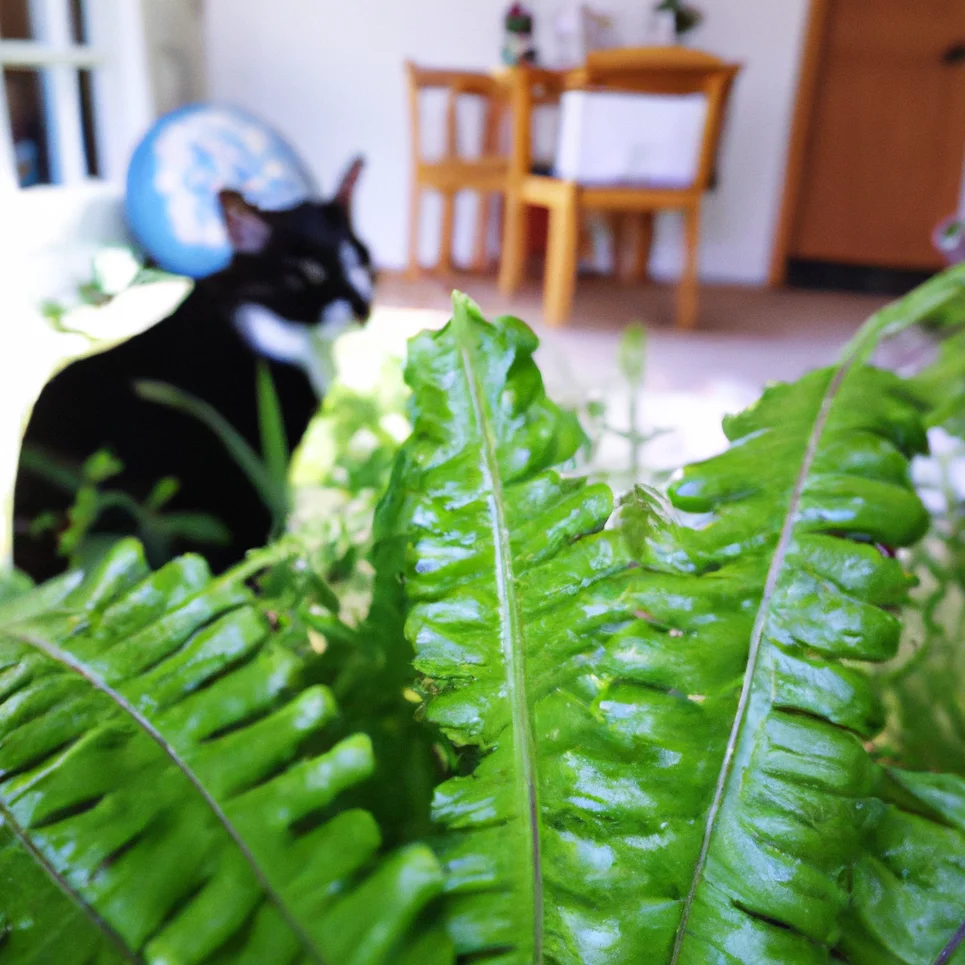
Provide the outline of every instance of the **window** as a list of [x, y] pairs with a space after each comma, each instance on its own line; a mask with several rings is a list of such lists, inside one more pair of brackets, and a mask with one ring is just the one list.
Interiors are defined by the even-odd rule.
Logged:
[[73, 186], [94, 179], [122, 181], [131, 149], [151, 118], [144, 40], [138, 4], [127, 0], [0, 0], [0, 190], [45, 185]]

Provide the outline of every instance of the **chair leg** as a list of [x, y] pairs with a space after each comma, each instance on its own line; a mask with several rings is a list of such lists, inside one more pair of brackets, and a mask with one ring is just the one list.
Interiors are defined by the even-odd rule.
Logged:
[[527, 239], [527, 206], [517, 194], [507, 193], [504, 203], [502, 250], [500, 260], [499, 289], [503, 294], [510, 295], [518, 290], [523, 279], [528, 248]]
[[442, 194], [442, 222], [439, 251], [437, 263], [437, 271], [448, 273], [453, 270], [453, 245], [455, 210], [455, 196], [453, 192], [447, 191]]
[[486, 192], [479, 192], [476, 214], [475, 236], [472, 263], [473, 270], [481, 273], [485, 271], [488, 263], [487, 248], [489, 228], [493, 210], [491, 193]]
[[698, 263], [700, 232], [700, 208], [696, 205], [687, 209], [684, 214], [685, 236], [685, 260], [683, 273], [680, 280], [678, 294], [678, 304], [676, 326], [682, 329], [691, 329], [695, 327], [697, 319], [699, 292]]
[[551, 210], [544, 287], [544, 322], [553, 326], [565, 324], [571, 312], [576, 278], [579, 237], [579, 230], [576, 185], [568, 183], [562, 186], [561, 194]]
[[625, 229], [631, 253], [628, 267], [624, 276], [627, 281], [639, 283], [649, 280], [649, 262], [652, 246], [654, 226], [654, 216], [652, 212], [642, 212], [625, 215]]
[[417, 181], [413, 181], [410, 198], [409, 217], [408, 267], [407, 275], [411, 279], [417, 279], [421, 274], [421, 270], [419, 258], [419, 247], [422, 206], [422, 189]]
[[577, 264], [594, 264], [595, 258], [594, 238], [591, 221], [585, 214], [578, 218], [577, 231]]
[[623, 275], [624, 255], [626, 244], [626, 235], [624, 219], [619, 212], [612, 211], [606, 213], [606, 222], [611, 244], [612, 259], [612, 276], [619, 278]]
[[[476, 233], [473, 261], [473, 269], [479, 272], [485, 272], [489, 266], [488, 247], [489, 234], [493, 219], [498, 209], [498, 197], [490, 192], [479, 192], [478, 199]], [[488, 156], [498, 154], [502, 116], [502, 105], [497, 98], [486, 98], [483, 122], [482, 153]]]

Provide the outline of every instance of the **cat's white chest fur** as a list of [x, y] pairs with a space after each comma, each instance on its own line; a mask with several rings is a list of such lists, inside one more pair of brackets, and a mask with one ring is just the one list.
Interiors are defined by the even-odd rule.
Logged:
[[233, 321], [238, 331], [247, 343], [257, 354], [274, 361], [297, 366], [305, 372], [318, 394], [322, 395], [327, 387], [328, 378], [319, 356], [318, 331], [324, 323], [326, 335], [333, 336], [350, 324], [354, 315], [347, 302], [337, 301], [327, 306], [318, 324], [313, 326], [293, 322], [261, 305], [250, 303], [241, 305], [234, 314]]
[[311, 328], [287, 320], [266, 308], [256, 304], [246, 304], [239, 307], [234, 316], [234, 322], [241, 335], [255, 352], [272, 360], [305, 368], [308, 364], [312, 351]]

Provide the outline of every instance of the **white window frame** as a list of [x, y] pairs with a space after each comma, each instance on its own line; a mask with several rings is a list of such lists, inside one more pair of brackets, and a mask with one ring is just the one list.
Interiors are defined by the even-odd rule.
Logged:
[[[29, 40], [0, 40], [0, 191], [20, 190], [8, 109], [3, 82], [3, 68], [13, 67], [43, 69], [43, 90], [51, 180], [59, 187], [70, 188], [99, 179], [119, 186], [123, 183], [132, 150], [153, 118], [141, 0], [84, 0], [86, 45], [72, 43], [69, 0], [28, 0], [35, 39]], [[84, 143], [78, 68], [92, 71], [93, 110], [100, 179], [88, 178]]]

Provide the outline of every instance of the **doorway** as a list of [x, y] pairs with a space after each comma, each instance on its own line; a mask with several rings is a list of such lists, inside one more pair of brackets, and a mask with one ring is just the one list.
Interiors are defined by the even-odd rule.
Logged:
[[783, 209], [772, 265], [772, 282], [881, 291], [901, 291], [944, 265], [931, 239], [938, 222], [959, 209], [965, 164], [965, 0], [813, 0], [790, 148]]

